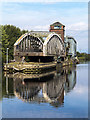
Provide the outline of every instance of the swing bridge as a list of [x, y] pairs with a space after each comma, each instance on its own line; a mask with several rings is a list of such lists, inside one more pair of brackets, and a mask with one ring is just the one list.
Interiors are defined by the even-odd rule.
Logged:
[[60, 36], [61, 35], [59, 35], [54, 32], [47, 32], [37, 31], [39, 32], [35, 31], [37, 32], [33, 31], [35, 32], [31, 32], [23, 34], [15, 43], [14, 46], [14, 57], [15, 61], [21, 61], [22, 57], [24, 56], [24, 57], [28, 56], [31, 60], [31, 58], [36, 59], [40, 59], [42, 61], [43, 59], [47, 60], [47, 59], [52, 61], [54, 56], [58, 56], [63, 57], [65, 56], [65, 50], [64, 43]]

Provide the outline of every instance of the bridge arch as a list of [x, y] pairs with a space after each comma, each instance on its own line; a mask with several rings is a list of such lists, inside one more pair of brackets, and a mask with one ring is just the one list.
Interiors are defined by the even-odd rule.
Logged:
[[27, 34], [22, 35], [16, 42], [14, 45], [14, 46], [16, 49], [14, 50], [21, 52], [41, 52], [43, 49], [43, 43], [40, 39], [40, 38], [30, 33], [25, 33]]
[[34, 34], [30, 32], [31, 33], [27, 33], [23, 35], [15, 42], [14, 47], [14, 57], [15, 61], [21, 61], [23, 55], [24, 56], [42, 56], [43, 54], [43, 43], [41, 39], [37, 36]]
[[56, 102], [59, 98], [61, 98], [59, 99], [63, 98], [64, 92], [64, 81], [65, 77], [63, 76], [59, 76], [59, 77], [56, 75], [55, 74], [53, 80], [46, 83], [43, 83], [43, 96], [47, 102], [48, 101], [50, 103]]
[[58, 34], [54, 33], [48, 32], [47, 37], [45, 34], [45, 38], [46, 38], [44, 41], [43, 35], [41, 34], [43, 34], [45, 33], [41, 32], [43, 33], [33, 32], [29, 32], [31, 33], [26, 33], [19, 38], [14, 45], [14, 57], [15, 61], [20, 61], [22, 60], [22, 56], [26, 56], [32, 61], [33, 61], [35, 56], [35, 60], [39, 61], [39, 59], [42, 60], [43, 58], [50, 57], [48, 60], [50, 61], [54, 60], [53, 57], [56, 56], [65, 56], [65, 51], [64, 44], [61, 38]]
[[45, 55], [49, 55], [53, 56], [58, 55], [56, 56], [61, 56], [65, 54], [65, 51], [64, 44], [61, 38], [58, 34], [54, 33], [51, 33], [46, 39], [43, 45], [43, 54]]

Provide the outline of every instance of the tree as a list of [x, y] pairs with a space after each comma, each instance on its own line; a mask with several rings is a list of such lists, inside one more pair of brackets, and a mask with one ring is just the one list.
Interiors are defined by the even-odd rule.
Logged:
[[8, 40], [10, 44], [9, 45], [9, 60], [12, 60], [13, 58], [13, 53], [14, 49], [12, 48], [14, 48], [14, 44], [21, 35], [26, 33], [29, 31], [27, 30], [22, 30], [21, 32], [20, 28], [17, 27], [12, 25], [5, 25], [3, 26], [5, 31], [6, 31], [6, 33], [8, 36]]
[[77, 51], [77, 57], [80, 57], [81, 56], [80, 52]]
[[13, 48], [15, 41], [16, 43], [16, 41], [22, 34], [21, 30], [17, 27], [12, 25], [4, 25], [4, 31], [5, 29], [7, 36], [8, 34], [9, 47], [9, 60], [13, 59], [13, 50], [14, 46]]
[[26, 30], [22, 30], [22, 32], [21, 30], [22, 34], [28, 33], [30, 31]]
[[9, 45], [8, 36], [5, 31], [3, 26], [1, 24], [0, 29], [0, 58], [2, 55], [2, 62], [4, 63], [6, 60], [6, 50]]

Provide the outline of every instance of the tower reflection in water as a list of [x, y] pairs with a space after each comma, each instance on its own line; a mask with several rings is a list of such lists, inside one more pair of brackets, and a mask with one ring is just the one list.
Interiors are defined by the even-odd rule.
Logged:
[[[73, 90], [74, 87], [76, 83], [76, 68], [74, 67], [66, 67], [61, 70], [58, 71], [60, 72], [55, 71], [47, 72], [49, 73], [37, 74], [32, 74], [34, 75], [21, 73], [8, 74], [4, 74], [6, 78], [6, 91], [10, 98], [10, 93], [14, 93], [15, 96], [23, 101], [31, 103], [33, 102], [42, 103], [42, 102], [44, 103], [48, 102], [49, 103], [53, 106], [58, 107], [62, 105], [63, 105], [64, 101], [64, 93], [66, 93], [66, 94], [72, 90]], [[10, 86], [11, 82], [9, 82], [12, 78], [12, 91], [10, 91], [8, 90], [11, 85]]]

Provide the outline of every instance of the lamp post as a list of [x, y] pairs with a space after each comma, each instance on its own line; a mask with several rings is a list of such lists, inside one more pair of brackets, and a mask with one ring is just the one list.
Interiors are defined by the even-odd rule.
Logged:
[[6, 59], [6, 64], [8, 64], [8, 49], [10, 48], [7, 48], [7, 52]]

